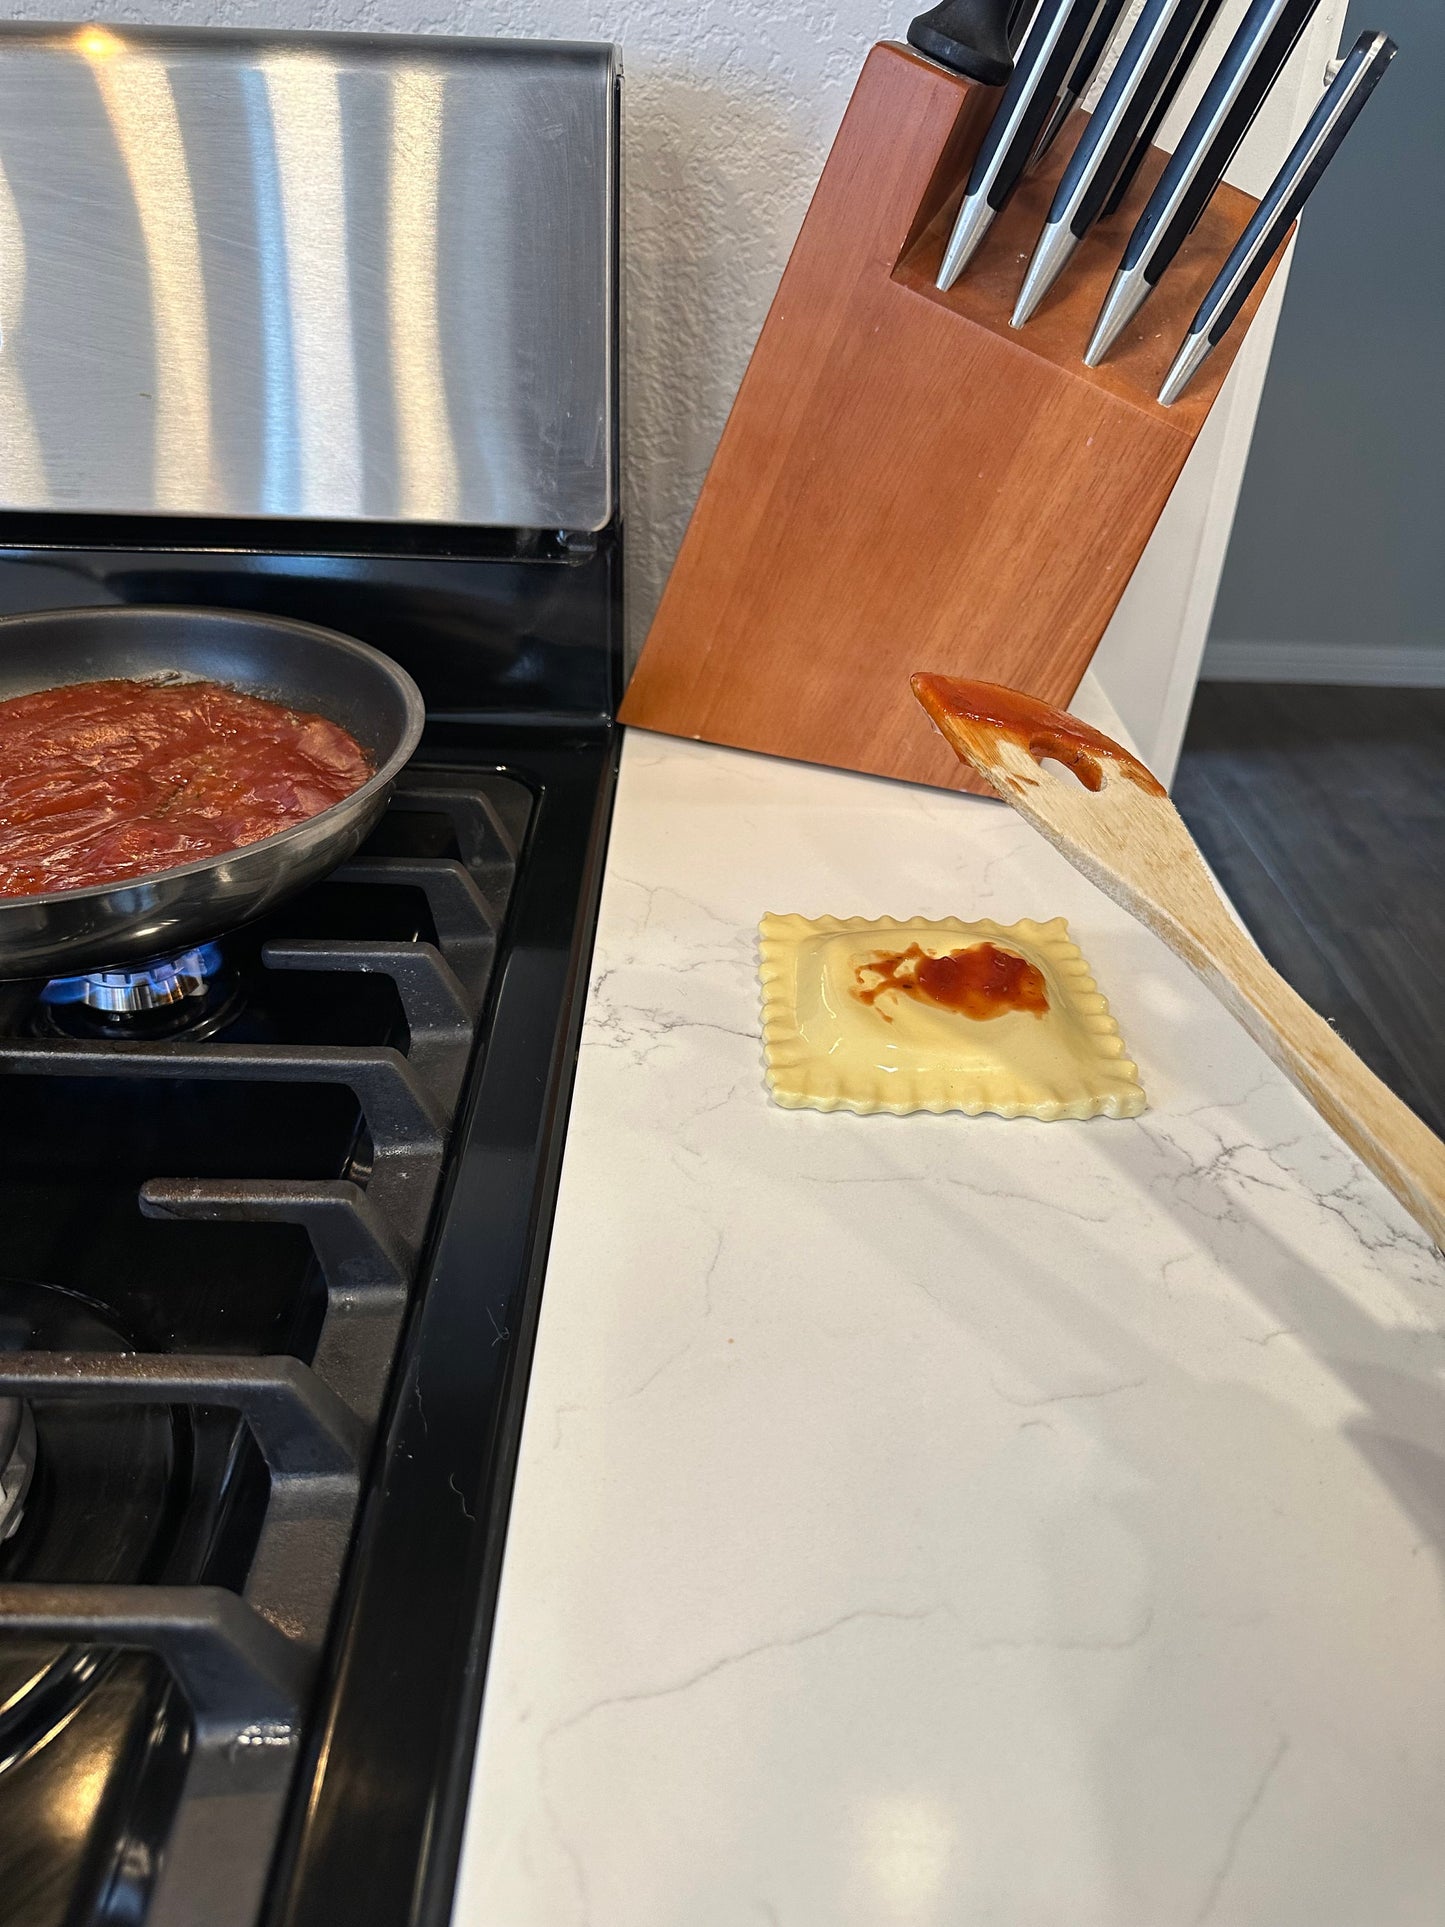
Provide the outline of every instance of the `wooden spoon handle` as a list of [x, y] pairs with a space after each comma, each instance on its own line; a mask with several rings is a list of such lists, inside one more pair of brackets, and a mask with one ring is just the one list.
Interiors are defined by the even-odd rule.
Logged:
[[[1158, 781], [1129, 751], [1080, 721], [1032, 697], [997, 686], [923, 674], [912, 680], [921, 704], [959, 756], [979, 772], [1076, 867], [1165, 941], [1197, 974], [1339, 1134], [1445, 1250], [1445, 1144], [1375, 1077], [1319, 1016], [1279, 977], [1235, 925], [1188, 831]], [[1076, 771], [1079, 784], [1060, 782], [1040, 768], [1050, 758]]]
[[1445, 1145], [1361, 1060], [1243, 937], [1233, 930], [1203, 933], [1195, 926], [1200, 955], [1186, 957], [1211, 990], [1332, 1127], [1382, 1181], [1441, 1248], [1445, 1250]]

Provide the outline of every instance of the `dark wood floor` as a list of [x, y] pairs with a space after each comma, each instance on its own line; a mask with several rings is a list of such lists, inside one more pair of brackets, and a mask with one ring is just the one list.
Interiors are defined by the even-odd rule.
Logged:
[[1397, 1093], [1445, 1136], [1445, 690], [1204, 683], [1199, 688], [1173, 793], [1177, 805], [1224, 887], [1271, 962]]

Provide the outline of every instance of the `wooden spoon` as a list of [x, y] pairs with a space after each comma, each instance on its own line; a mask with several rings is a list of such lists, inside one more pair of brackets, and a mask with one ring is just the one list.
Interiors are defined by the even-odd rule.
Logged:
[[[1057, 847], [1072, 864], [1159, 936], [1181, 957], [1443, 1249], [1445, 1245], [1445, 1145], [1360, 1060], [1266, 962], [1228, 912], [1188, 831], [1163, 788], [1139, 760], [1105, 735], [1047, 704], [1004, 687], [925, 674], [912, 677], [913, 691], [951, 747]], [[1073, 769], [1077, 784], [1040, 767], [1043, 758]]]

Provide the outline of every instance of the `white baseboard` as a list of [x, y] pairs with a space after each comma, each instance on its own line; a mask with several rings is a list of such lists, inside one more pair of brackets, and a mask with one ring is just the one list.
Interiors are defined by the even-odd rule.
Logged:
[[1375, 647], [1367, 645], [1278, 641], [1210, 640], [1203, 658], [1200, 679], [1210, 681], [1247, 681], [1421, 687], [1445, 687], [1445, 640], [1439, 642]]

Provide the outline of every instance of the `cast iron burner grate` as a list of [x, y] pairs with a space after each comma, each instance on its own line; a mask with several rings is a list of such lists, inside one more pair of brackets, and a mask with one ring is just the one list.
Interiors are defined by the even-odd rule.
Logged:
[[[21, 1330], [18, 1348], [0, 1349], [0, 1413], [179, 1414], [200, 1442], [186, 1462], [192, 1488], [207, 1463], [218, 1467], [201, 1528], [175, 1525], [157, 1582], [82, 1581], [33, 1557], [47, 1480], [44, 1424], [20, 1531], [0, 1546], [0, 1656], [35, 1645], [65, 1667], [70, 1691], [116, 1694], [131, 1682], [146, 1713], [127, 1755], [166, 1789], [152, 1840], [117, 1839], [109, 1866], [75, 1872], [90, 1890], [20, 1898], [21, 1919], [146, 1917], [149, 1927], [253, 1922], [281, 1822], [315, 1670], [338, 1587], [368, 1453], [442, 1172], [446, 1144], [484, 1008], [531, 797], [510, 778], [471, 770], [415, 772], [357, 859], [214, 954], [7, 993], [0, 1005], [0, 1074], [6, 1076], [8, 1141], [0, 1145], [0, 1210], [17, 1210], [25, 1272], [100, 1308], [137, 1338], [100, 1349], [51, 1347], [23, 1289], [0, 1282], [0, 1307]], [[256, 1255], [281, 1253], [274, 1226], [304, 1240], [318, 1314], [301, 1316], [302, 1278], [208, 1272], [205, 1226], [248, 1227]], [[41, 1774], [50, 1736], [0, 1762], [0, 1838], [20, 1836], [28, 1774]], [[220, 1503], [249, 1457], [258, 1503]], [[157, 1037], [142, 1024], [199, 1011], [198, 1029]], [[96, 1029], [57, 1036], [50, 1027], [75, 1012]], [[163, 1678], [160, 1695], [130, 1679], [138, 1664]], [[129, 1197], [104, 1195], [122, 1165]], [[222, 1841], [213, 1822], [218, 1798], [227, 1800]]]

